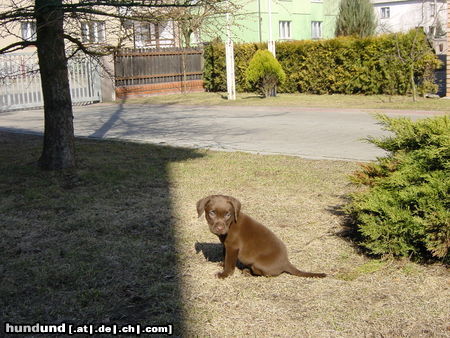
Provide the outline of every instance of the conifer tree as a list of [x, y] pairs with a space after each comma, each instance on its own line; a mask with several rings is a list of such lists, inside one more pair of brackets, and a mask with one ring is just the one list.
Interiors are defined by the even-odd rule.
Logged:
[[348, 36], [353, 35], [361, 37], [369, 36], [374, 34], [376, 26], [376, 20], [374, 10], [370, 0], [341, 0], [336, 25], [336, 36]]

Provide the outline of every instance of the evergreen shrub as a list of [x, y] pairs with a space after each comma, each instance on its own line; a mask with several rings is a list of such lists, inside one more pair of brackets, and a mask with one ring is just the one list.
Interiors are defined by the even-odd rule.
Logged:
[[446, 116], [422, 119], [414, 122], [406, 118], [395, 119], [382, 115], [378, 115], [379, 120], [385, 129], [393, 133], [391, 137], [368, 139], [372, 143], [389, 152], [388, 156], [370, 164], [365, 164], [351, 176], [353, 182], [360, 185], [362, 189], [351, 196], [351, 201], [345, 208], [353, 223], [354, 230], [358, 233], [357, 242], [371, 254], [410, 257], [422, 260], [435, 259], [450, 263], [449, 249], [450, 245], [450, 117]]
[[336, 36], [351, 36], [353, 35], [363, 37], [374, 35], [377, 24], [373, 4], [368, 0], [341, 0], [339, 6], [339, 10], [336, 22], [336, 28], [335, 32]]
[[267, 50], [257, 50], [253, 56], [245, 73], [245, 77], [250, 86], [255, 89], [252, 91], [258, 91], [265, 97], [271, 96], [274, 91], [276, 86], [285, 80], [286, 76], [281, 66], [271, 52]]

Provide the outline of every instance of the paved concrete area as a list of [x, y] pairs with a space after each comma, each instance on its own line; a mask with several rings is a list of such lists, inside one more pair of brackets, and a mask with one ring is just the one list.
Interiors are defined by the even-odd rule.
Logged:
[[[368, 161], [384, 155], [383, 151], [361, 139], [370, 136], [378, 136], [386, 134], [376, 122], [369, 110], [284, 107], [187, 106], [169, 105], [108, 104], [96, 104], [74, 108], [74, 124], [76, 136], [99, 138], [112, 138], [188, 147], [230, 151], [234, 150], [267, 154], [284, 154], [315, 159], [330, 159]], [[43, 133], [43, 110], [24, 111], [8, 112], [0, 113], [0, 130], [31, 133]], [[399, 116], [406, 115], [414, 119], [433, 115], [435, 113], [419, 112], [404, 112], [398, 111], [389, 115]]]

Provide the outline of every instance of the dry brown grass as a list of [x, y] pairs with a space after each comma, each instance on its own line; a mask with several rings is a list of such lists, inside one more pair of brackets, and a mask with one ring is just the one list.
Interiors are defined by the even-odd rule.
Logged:
[[[41, 172], [32, 164], [39, 154], [41, 140], [37, 137], [0, 133], [0, 215], [2, 222], [0, 229], [0, 320], [18, 323], [71, 321], [78, 324], [113, 322], [121, 324], [137, 322], [143, 325], [169, 323], [174, 325], [176, 335], [201, 336], [357, 337], [362, 336], [449, 336], [450, 290], [448, 269], [440, 265], [423, 266], [411, 262], [370, 259], [360, 254], [352, 244], [338, 235], [343, 219], [336, 210], [352, 187], [348, 185], [346, 177], [356, 166], [350, 162], [314, 161], [291, 157], [214, 152], [118, 142], [77, 140], [79, 169], [57, 173]], [[197, 219], [195, 204], [198, 199], [213, 193], [229, 194], [241, 200], [244, 211], [273, 230], [287, 245], [291, 261], [300, 269], [329, 273], [329, 277], [321, 280], [300, 278], [286, 274], [271, 278], [246, 276], [237, 270], [233, 276], [221, 281], [215, 278], [221, 253], [218, 239], [210, 233], [203, 218]]]
[[127, 99], [127, 103], [152, 104], [173, 104], [206, 105], [274, 106], [318, 107], [323, 108], [354, 109], [362, 109], [366, 110], [379, 109], [390, 111], [396, 109], [414, 111], [414, 110], [435, 111], [450, 112], [450, 105], [448, 99], [444, 98], [438, 99], [432, 99], [419, 97], [415, 103], [411, 97], [405, 96], [369, 95], [350, 95], [336, 94], [332, 95], [294, 94], [279, 94], [275, 97], [264, 98], [252, 93], [238, 93], [236, 100], [227, 100], [227, 93], [221, 93], [199, 92], [201, 93], [172, 94], [168, 95], [133, 98]]
[[[356, 167], [352, 162], [308, 161], [292, 157], [251, 155], [239, 153], [207, 153], [205, 157], [196, 160], [174, 164], [171, 168], [175, 209], [179, 219], [176, 226], [178, 246], [183, 254], [180, 260], [183, 273], [182, 293], [188, 336], [278, 336], [285, 337], [302, 336], [326, 337], [333, 336], [444, 336], [449, 334], [449, 275], [442, 266], [422, 266], [407, 262], [372, 260], [360, 255], [352, 245], [336, 235], [341, 231], [342, 217], [332, 210], [342, 202], [342, 196], [350, 190], [345, 177]], [[246, 276], [238, 271], [230, 278], [223, 280], [214, 279], [214, 273], [221, 270], [216, 261], [222, 255], [218, 239], [209, 232], [204, 219], [197, 219], [193, 203], [206, 194], [225, 193], [239, 198], [243, 204], [243, 210], [272, 229], [287, 245], [292, 262], [303, 270], [329, 273], [330, 277], [322, 280], [300, 278], [285, 274], [271, 278]]]

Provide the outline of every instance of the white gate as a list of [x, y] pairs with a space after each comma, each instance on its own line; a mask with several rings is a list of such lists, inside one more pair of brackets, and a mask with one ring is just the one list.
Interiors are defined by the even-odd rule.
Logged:
[[[43, 107], [43, 102], [37, 56], [36, 53], [15, 53], [13, 54], [0, 55], [0, 111]], [[77, 57], [69, 60], [68, 64], [69, 70], [69, 77], [72, 103], [77, 104], [86, 104], [101, 101], [101, 82], [97, 65], [88, 58], [84, 57]]]

